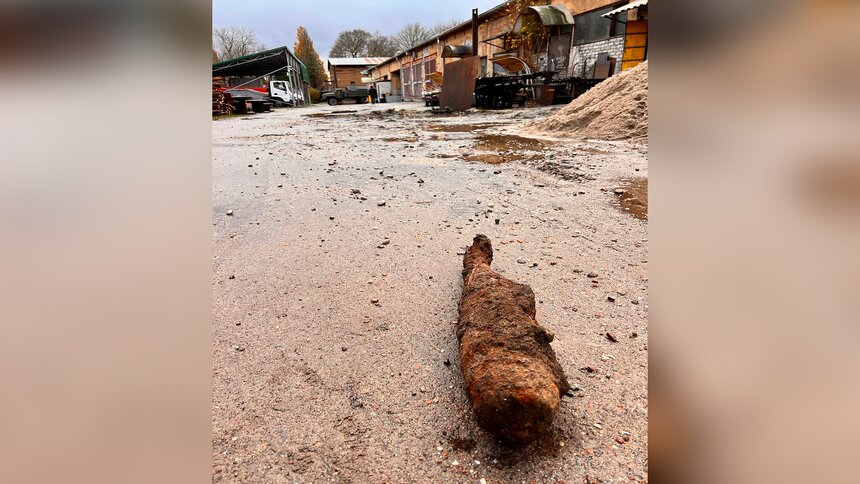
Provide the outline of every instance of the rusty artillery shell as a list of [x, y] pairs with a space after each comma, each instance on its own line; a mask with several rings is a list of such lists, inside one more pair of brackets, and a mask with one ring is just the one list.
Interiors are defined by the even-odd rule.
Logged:
[[462, 372], [468, 395], [479, 425], [494, 436], [513, 445], [522, 445], [533, 441], [550, 427], [559, 407], [561, 396], [569, 391], [570, 386], [550, 344], [554, 336], [538, 324], [535, 318], [535, 295], [530, 287], [504, 278], [490, 268], [493, 252], [490, 240], [485, 235], [477, 235], [464, 256], [464, 287], [459, 306], [459, 317], [457, 328]]

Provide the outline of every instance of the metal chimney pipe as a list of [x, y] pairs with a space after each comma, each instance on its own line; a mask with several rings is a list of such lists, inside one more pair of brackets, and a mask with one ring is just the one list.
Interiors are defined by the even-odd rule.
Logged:
[[478, 41], [479, 33], [478, 24], [478, 9], [474, 8], [472, 11], [472, 52], [473, 56], [478, 56]]

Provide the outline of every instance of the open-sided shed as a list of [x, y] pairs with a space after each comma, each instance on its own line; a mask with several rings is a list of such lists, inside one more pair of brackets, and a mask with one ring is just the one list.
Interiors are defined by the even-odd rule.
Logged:
[[306, 66], [285, 46], [212, 64], [212, 77], [251, 77], [258, 78], [277, 75], [285, 76], [294, 92], [300, 93], [306, 103], [310, 100], [308, 90], [309, 78]]

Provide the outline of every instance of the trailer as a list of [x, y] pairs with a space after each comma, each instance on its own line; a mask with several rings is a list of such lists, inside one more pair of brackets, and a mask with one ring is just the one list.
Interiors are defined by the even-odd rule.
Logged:
[[526, 74], [520, 75], [479, 78], [476, 82], [475, 95], [477, 107], [485, 109], [505, 109], [510, 108], [515, 104], [523, 108], [535, 84], [534, 80], [540, 78], [542, 74]]
[[475, 92], [476, 106], [485, 109], [507, 109], [516, 105], [523, 108], [527, 101], [532, 100], [538, 104], [545, 105], [567, 104], [604, 79], [565, 78], [559, 79], [555, 78], [555, 73], [538, 73], [529, 74], [479, 78], [476, 82]]

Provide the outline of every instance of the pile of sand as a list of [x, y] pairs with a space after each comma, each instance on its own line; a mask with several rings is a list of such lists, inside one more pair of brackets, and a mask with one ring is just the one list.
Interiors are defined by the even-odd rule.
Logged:
[[632, 69], [613, 76], [598, 84], [550, 117], [527, 124], [524, 129], [536, 133], [545, 132], [585, 139], [614, 140], [628, 140], [638, 143], [647, 143], [648, 111], [648, 68], [647, 61]]

